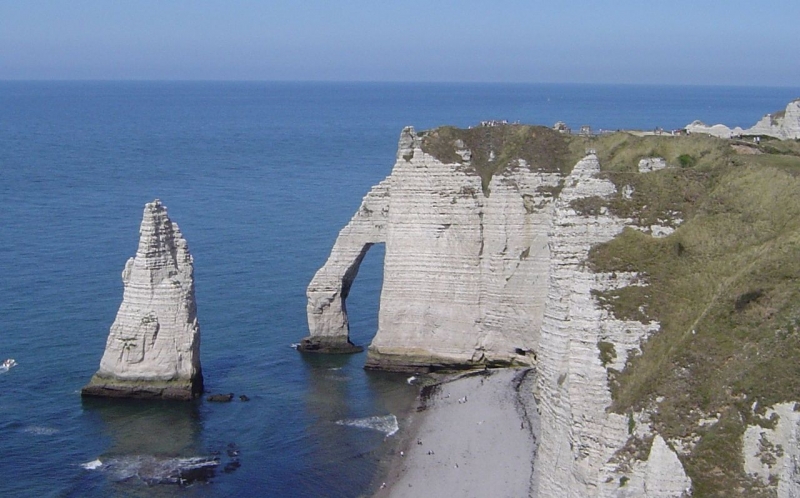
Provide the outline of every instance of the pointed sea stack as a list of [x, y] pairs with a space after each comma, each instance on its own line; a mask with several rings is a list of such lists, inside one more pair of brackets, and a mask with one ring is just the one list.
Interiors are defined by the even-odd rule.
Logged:
[[122, 273], [124, 288], [123, 300], [110, 331], [100, 368], [81, 392], [83, 396], [172, 399], [189, 400], [202, 395], [203, 381], [199, 355], [200, 335], [196, 312], [192, 257], [177, 225], [168, 218], [166, 207], [157, 199], [145, 206], [136, 256], [128, 260]]

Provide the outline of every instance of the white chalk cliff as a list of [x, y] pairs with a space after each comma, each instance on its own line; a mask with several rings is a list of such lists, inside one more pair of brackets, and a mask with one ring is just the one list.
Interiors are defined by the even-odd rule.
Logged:
[[109, 334], [99, 369], [88, 385], [82, 389], [82, 395], [89, 396], [189, 399], [202, 394], [203, 384], [200, 361], [200, 334], [196, 311], [192, 256], [177, 224], [171, 221], [163, 204], [157, 199], [145, 206], [136, 256], [128, 260], [122, 273], [124, 289], [123, 300]]
[[[551, 259], [547, 302], [537, 350], [538, 392], [541, 421], [540, 447], [534, 467], [539, 496], [583, 497], [592, 496], [605, 497], [680, 496], [692, 487], [675, 453], [656, 435], [654, 439], [647, 426], [640, 426], [637, 432], [632, 431], [627, 417], [607, 410], [612, 403], [607, 368], [623, 369], [629, 352], [638, 348], [641, 340], [658, 330], [659, 324], [619, 320], [598, 305], [591, 290], [607, 290], [633, 284], [637, 275], [617, 273], [612, 275], [593, 273], [584, 264], [593, 245], [610, 240], [622, 231], [628, 222], [603, 212], [596, 215], [583, 215], [571, 207], [575, 200], [591, 197], [608, 197], [616, 191], [612, 182], [597, 178], [601, 166], [595, 155], [589, 155], [578, 163], [568, 178], [554, 209], [550, 234]], [[618, 456], [625, 444], [633, 438], [653, 441], [647, 462], [626, 461]], [[598, 353], [601, 342], [616, 351], [609, 365], [604, 365]]]
[[384, 279], [379, 316], [379, 329], [369, 349], [367, 367], [399, 370], [427, 370], [435, 367], [494, 364], [532, 364], [542, 319], [547, 288], [549, 207], [553, 197], [547, 192], [558, 185], [562, 176], [556, 172], [535, 170], [520, 160], [491, 179], [488, 196], [483, 193], [481, 176], [470, 170], [469, 150], [461, 150], [463, 161], [446, 164], [422, 150], [423, 137], [407, 127], [401, 135], [397, 160], [391, 175], [371, 190], [348, 225], [340, 233], [329, 258], [308, 287], [308, 321], [311, 334], [303, 343], [308, 346], [338, 344], [347, 350], [349, 344], [345, 300], [361, 259], [372, 244], [385, 241]]
[[[616, 191], [612, 182], [598, 178], [599, 160], [591, 151], [566, 177], [557, 170], [536, 167], [512, 158], [484, 184], [472, 165], [475, 154], [460, 139], [451, 142], [461, 160], [442, 161], [426, 150], [426, 135], [407, 127], [401, 134], [396, 163], [390, 176], [372, 189], [349, 224], [340, 233], [329, 258], [308, 287], [308, 317], [311, 336], [305, 341], [349, 344], [345, 299], [362, 257], [372, 243], [386, 242], [378, 331], [368, 350], [367, 367], [395, 370], [429, 370], [443, 367], [472, 368], [488, 365], [529, 365], [537, 368], [536, 394], [542, 423], [532, 496], [588, 497], [679, 496], [691, 492], [691, 484], [675, 451], [649, 425], [646, 414], [638, 414], [632, 431], [630, 417], [612, 412], [607, 369], [623, 370], [627, 356], [660, 325], [618, 320], [598, 303], [592, 292], [642, 284], [635, 274], [597, 274], [585, 267], [589, 249], [618, 235], [632, 221], [615, 218], [604, 209], [590, 215], [575, 211], [573, 201], [584, 198], [612, 196]], [[644, 459], [628, 459], [622, 449], [631, 443], [647, 449]], [[599, 347], [602, 342], [617, 353], [608, 364], [602, 364]], [[657, 161], [641, 174], [661, 168]]]
[[699, 121], [695, 121], [685, 127], [689, 133], [701, 133], [723, 138], [730, 138], [742, 135], [758, 135], [775, 137], [782, 140], [791, 139], [800, 139], [800, 98], [789, 103], [784, 110], [766, 115], [752, 127], [745, 129], [740, 127], [730, 128], [722, 123], [710, 126]]

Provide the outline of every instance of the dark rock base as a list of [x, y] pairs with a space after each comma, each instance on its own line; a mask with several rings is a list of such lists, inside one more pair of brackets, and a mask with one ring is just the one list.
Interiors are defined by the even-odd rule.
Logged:
[[429, 354], [425, 355], [411, 352], [399, 353], [390, 353], [380, 352], [369, 348], [364, 368], [368, 370], [377, 370], [404, 373], [423, 374], [435, 372], [454, 372], [468, 370], [481, 370], [489, 368], [500, 368], [526, 366], [531, 366], [511, 358], [493, 359], [482, 357], [477, 361], [458, 361]]
[[362, 352], [365, 348], [353, 344], [347, 339], [342, 340], [336, 339], [313, 337], [305, 337], [300, 343], [297, 348], [298, 351], [305, 353], [338, 354], [350, 354]]
[[226, 394], [212, 394], [205, 399], [210, 402], [220, 402], [224, 403], [231, 402], [234, 396], [233, 392]]
[[123, 398], [140, 399], [156, 399], [188, 401], [200, 397], [203, 392], [203, 380], [201, 375], [192, 381], [181, 380], [177, 381], [134, 381], [106, 378], [95, 375], [87, 385], [81, 389], [81, 396], [88, 397]]

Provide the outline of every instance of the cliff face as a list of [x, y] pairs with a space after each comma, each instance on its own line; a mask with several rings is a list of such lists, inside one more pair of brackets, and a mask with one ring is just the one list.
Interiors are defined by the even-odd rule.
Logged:
[[[308, 289], [308, 319], [311, 336], [302, 342], [301, 349], [315, 349], [314, 344], [335, 345], [346, 352], [349, 348], [345, 300], [359, 263], [372, 243], [385, 242], [384, 279], [379, 316], [379, 329], [369, 349], [367, 367], [417, 371], [440, 367], [457, 367], [502, 364], [533, 364], [546, 295], [549, 255], [547, 235], [552, 197], [549, 191], [559, 185], [560, 173], [532, 167], [520, 158], [511, 158], [512, 166], [497, 173], [486, 183], [473, 167], [474, 154], [458, 141], [449, 144], [460, 159], [446, 164], [423, 149], [426, 138], [407, 128], [402, 132], [396, 163], [390, 176], [371, 190], [347, 227], [341, 231], [327, 264], [317, 272]], [[553, 133], [543, 128], [538, 133]]]
[[[800, 356], [800, 296], [795, 285], [800, 276], [800, 208], [795, 201], [800, 193], [800, 149], [794, 141], [775, 142], [755, 155], [726, 141], [700, 135], [677, 137], [637, 137], [623, 133], [591, 138], [563, 138], [537, 127], [502, 126], [465, 130], [441, 129], [420, 133], [404, 129], [392, 174], [372, 190], [348, 226], [341, 232], [328, 261], [308, 287], [310, 342], [348, 344], [345, 299], [362, 256], [372, 243], [385, 242], [386, 252], [378, 331], [369, 349], [366, 367], [412, 371], [526, 364], [536, 367], [535, 393], [541, 422], [531, 496], [609, 497], [682, 496], [695, 492], [701, 496], [800, 496], [796, 375], [790, 367]], [[567, 168], [540, 157], [571, 157]], [[559, 139], [572, 151], [565, 155]]]
[[128, 260], [122, 273], [124, 289], [123, 300], [111, 328], [99, 370], [82, 390], [84, 396], [93, 396], [190, 399], [202, 393], [203, 385], [199, 354], [200, 335], [196, 312], [192, 257], [177, 225], [171, 221], [159, 199], [145, 206], [136, 256]]
[[[592, 153], [576, 165], [555, 205], [550, 233], [551, 258], [547, 302], [538, 346], [538, 391], [542, 430], [535, 468], [538, 496], [587, 497], [592, 496], [679, 496], [692, 487], [675, 453], [644, 423], [630, 424], [628, 417], [608, 410], [612, 403], [607, 369], [623, 370], [629, 352], [635, 351], [649, 334], [658, 330], [659, 323], [618, 320], [599, 306], [592, 292], [638, 285], [636, 273], [603, 274], [590, 271], [585, 264], [591, 247], [615, 238], [630, 221], [617, 218], [602, 210], [592, 214], [583, 214], [573, 207], [582, 199], [609, 198], [617, 190], [610, 181], [599, 179], [600, 163]], [[652, 442], [643, 459], [636, 460], [624, 456], [623, 449], [627, 444]]]
[[[445, 163], [427, 151], [444, 156], [440, 137], [422, 136], [407, 127], [401, 136], [397, 160], [391, 175], [368, 194], [353, 219], [340, 233], [328, 262], [318, 271], [308, 289], [310, 337], [303, 344], [338, 344], [348, 349], [345, 299], [362, 257], [371, 244], [385, 241], [386, 249], [378, 331], [368, 351], [367, 368], [416, 371], [447, 367], [524, 364], [537, 366], [542, 429], [535, 467], [538, 496], [679, 496], [692, 486], [675, 452], [642, 420], [632, 432], [628, 417], [608, 411], [612, 403], [607, 367], [623, 370], [629, 351], [634, 351], [659, 324], [617, 320], [599, 305], [592, 292], [621, 288], [638, 281], [634, 273], [594, 274], [585, 265], [591, 246], [614, 238], [631, 221], [612, 217], [607, 211], [584, 214], [573, 208], [577, 201], [611, 196], [617, 191], [611, 182], [597, 178], [601, 166], [593, 153], [581, 160], [566, 178], [552, 168], [533, 168], [523, 159], [514, 157], [488, 179], [476, 172], [475, 152], [459, 139], [451, 141], [461, 159]], [[625, 458], [623, 448], [635, 444], [645, 448], [644, 458]], [[644, 169], [650, 171], [666, 168], [663, 158], [647, 158], [660, 166]], [[605, 365], [600, 354], [603, 347], [615, 352]], [[490, 150], [487, 158], [503, 155]]]

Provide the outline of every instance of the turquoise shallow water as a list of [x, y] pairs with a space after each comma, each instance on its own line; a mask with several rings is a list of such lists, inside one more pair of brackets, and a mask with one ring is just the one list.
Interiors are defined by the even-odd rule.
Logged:
[[[550, 125], [561, 119], [574, 128], [586, 123], [595, 128], [678, 128], [695, 119], [746, 126], [800, 95], [799, 89], [613, 86], [389, 84], [0, 82], [0, 359], [14, 357], [20, 365], [0, 375], [0, 430], [5, 451], [0, 463], [0, 487], [7, 496], [311, 496], [356, 497], [366, 492], [382, 454], [391, 442], [392, 418], [409, 407], [416, 392], [400, 376], [363, 372], [364, 354], [337, 358], [303, 357], [289, 346], [306, 334], [304, 289], [367, 190], [390, 172], [400, 130], [410, 124], [422, 129], [444, 124], [467, 126], [488, 118]], [[248, 394], [252, 401], [225, 405], [83, 401], [77, 393], [97, 368], [122, 292], [120, 274], [127, 258], [134, 255], [143, 205], [159, 196], [184, 233], [194, 257], [204, 372], [208, 391]], [[367, 345], [376, 331], [383, 248], [376, 246], [368, 254], [348, 300], [354, 342]], [[176, 458], [216, 457], [222, 462], [208, 483], [184, 487], [141, 480]], [[112, 468], [89, 470], [81, 465], [99, 458]]]

